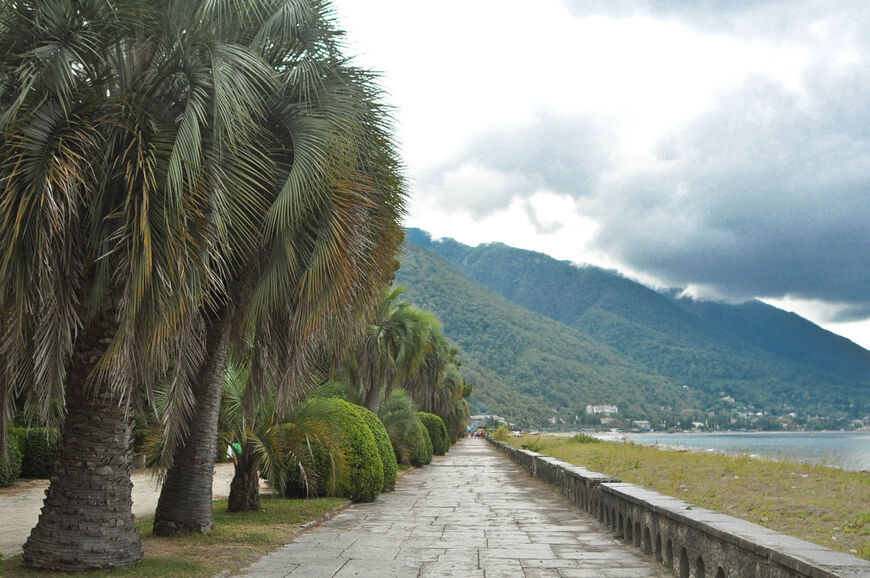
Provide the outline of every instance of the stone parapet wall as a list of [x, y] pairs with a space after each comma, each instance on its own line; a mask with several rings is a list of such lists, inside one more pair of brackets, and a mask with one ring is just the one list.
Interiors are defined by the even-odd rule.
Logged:
[[804, 577], [820, 578], [837, 577], [870, 577], [870, 562], [774, 531], [746, 521], [692, 505], [682, 500], [669, 496], [532, 451], [513, 448], [507, 444], [490, 440], [493, 445], [534, 476], [554, 486], [565, 496], [611, 529], [618, 536], [636, 546], [682, 578], [769, 578]]

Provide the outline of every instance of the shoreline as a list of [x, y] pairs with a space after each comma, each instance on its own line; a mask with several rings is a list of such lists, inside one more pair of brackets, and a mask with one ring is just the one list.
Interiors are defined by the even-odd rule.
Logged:
[[[752, 459], [822, 466], [845, 471], [864, 473], [870, 472], [870, 452], [857, 452], [853, 449], [841, 450], [865, 441], [870, 445], [870, 432], [723, 432], [671, 433], [651, 432], [647, 434], [607, 434], [595, 437], [604, 441], [626, 444], [636, 444], [661, 450], [711, 455], [742, 456]], [[794, 444], [810, 444], [812, 439], [820, 440], [822, 446], [799, 446]], [[738, 440], [744, 440], [747, 444], [741, 446]], [[720, 440], [719, 444], [727, 447], [717, 447], [716, 440]], [[752, 438], [759, 443], [753, 447]]]

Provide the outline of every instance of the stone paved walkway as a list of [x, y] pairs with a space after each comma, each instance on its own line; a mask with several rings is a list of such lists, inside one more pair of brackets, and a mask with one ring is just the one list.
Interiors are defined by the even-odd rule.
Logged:
[[372, 504], [357, 504], [248, 568], [245, 574], [265, 577], [336, 577], [520, 577], [627, 577], [672, 576], [669, 572], [636, 549], [616, 540], [601, 524], [555, 492], [553, 488], [533, 478], [480, 439], [462, 440], [445, 457], [436, 457], [430, 466], [405, 473], [394, 492], [382, 495]]

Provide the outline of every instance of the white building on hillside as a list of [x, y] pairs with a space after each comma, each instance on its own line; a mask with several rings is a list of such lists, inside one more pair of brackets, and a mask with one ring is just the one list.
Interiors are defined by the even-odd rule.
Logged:
[[615, 405], [586, 405], [586, 414], [603, 414], [607, 415], [614, 414], [618, 413], [618, 407]]

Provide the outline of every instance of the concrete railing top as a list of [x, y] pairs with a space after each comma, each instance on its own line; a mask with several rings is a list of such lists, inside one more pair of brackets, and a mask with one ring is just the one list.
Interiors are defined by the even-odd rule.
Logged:
[[614, 482], [621, 482], [619, 478], [595, 472], [584, 467], [567, 462], [527, 449], [517, 449], [504, 442], [500, 442], [493, 440], [489, 440], [494, 444], [526, 456], [530, 459], [535, 459], [562, 468], [567, 472], [583, 478], [593, 483]]

